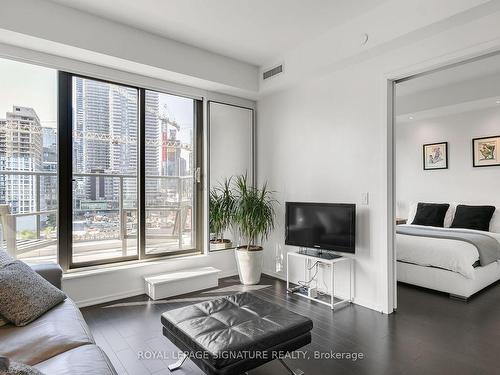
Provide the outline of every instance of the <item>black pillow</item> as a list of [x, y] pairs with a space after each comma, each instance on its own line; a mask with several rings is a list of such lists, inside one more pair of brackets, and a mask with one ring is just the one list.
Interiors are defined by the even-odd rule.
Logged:
[[458, 205], [456, 210], [455, 215], [451, 228], [460, 228], [478, 230], [485, 231], [489, 231], [490, 222], [496, 208], [493, 206], [476, 206]]
[[418, 225], [438, 227], [443, 227], [446, 214], [450, 206], [449, 204], [420, 203], [418, 203], [417, 210], [412, 225]]

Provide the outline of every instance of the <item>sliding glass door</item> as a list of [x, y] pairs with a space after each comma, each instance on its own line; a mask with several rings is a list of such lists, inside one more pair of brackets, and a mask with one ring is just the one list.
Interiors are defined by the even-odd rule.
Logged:
[[200, 251], [196, 227], [203, 227], [196, 212], [202, 208], [201, 199], [204, 190], [199, 186], [197, 170], [203, 161], [199, 152], [201, 127], [196, 126], [201, 117], [202, 101], [135, 87], [59, 72], [59, 133], [60, 155], [64, 155], [59, 161], [60, 178], [59, 193], [59, 216], [72, 219], [59, 221], [59, 248], [70, 250], [60, 252], [59, 260], [63, 268], [70, 268]]
[[145, 237], [145, 254], [171, 253], [192, 249], [195, 243], [194, 212], [195, 158], [194, 160], [195, 108], [193, 99], [165, 94], [152, 91], [145, 91], [145, 222], [146, 226]]
[[136, 258], [138, 253], [137, 231], [138, 223], [137, 207], [138, 197], [137, 190], [138, 172], [138, 89], [121, 85], [75, 76], [72, 79], [72, 204], [72, 264], [89, 263], [100, 263], [123, 258]]

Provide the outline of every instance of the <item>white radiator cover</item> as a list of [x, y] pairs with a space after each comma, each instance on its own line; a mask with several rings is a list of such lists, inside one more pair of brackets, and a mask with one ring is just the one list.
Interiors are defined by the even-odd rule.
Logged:
[[221, 271], [213, 267], [202, 267], [198, 268], [193, 268], [153, 275], [144, 277], [145, 285], [145, 293], [154, 300], [170, 297], [218, 286], [218, 278]]

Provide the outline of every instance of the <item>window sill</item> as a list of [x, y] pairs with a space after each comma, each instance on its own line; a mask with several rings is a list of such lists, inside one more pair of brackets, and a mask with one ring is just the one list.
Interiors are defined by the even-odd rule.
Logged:
[[79, 268], [69, 270], [63, 273], [63, 280], [67, 280], [90, 276], [99, 274], [103, 274], [118, 271], [129, 269], [140, 268], [163, 263], [173, 260], [194, 259], [207, 257], [209, 254], [195, 252], [188, 254], [182, 254], [174, 256], [166, 256], [141, 260], [136, 260], [113, 263], [102, 265]]

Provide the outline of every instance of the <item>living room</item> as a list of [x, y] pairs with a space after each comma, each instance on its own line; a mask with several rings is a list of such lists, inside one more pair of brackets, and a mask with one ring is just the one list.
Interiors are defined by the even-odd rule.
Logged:
[[[494, 348], [495, 319], [481, 319], [481, 311], [495, 312], [500, 290], [495, 282], [466, 301], [451, 300], [447, 294], [398, 283], [395, 248], [397, 208], [395, 189], [395, 87], [399, 83], [499, 54], [500, 48], [500, 2], [479, 0], [284, 1], [191, 1], [3, 0], [0, 16], [0, 315], [6, 323], [0, 327], [0, 374], [163, 374], [269, 374], [338, 372], [343, 373], [496, 373], [495, 358], [481, 354]], [[491, 174], [496, 169], [496, 134], [490, 134], [487, 165]], [[471, 319], [463, 333], [453, 331], [466, 314]], [[482, 334], [472, 349], [467, 342]]]

